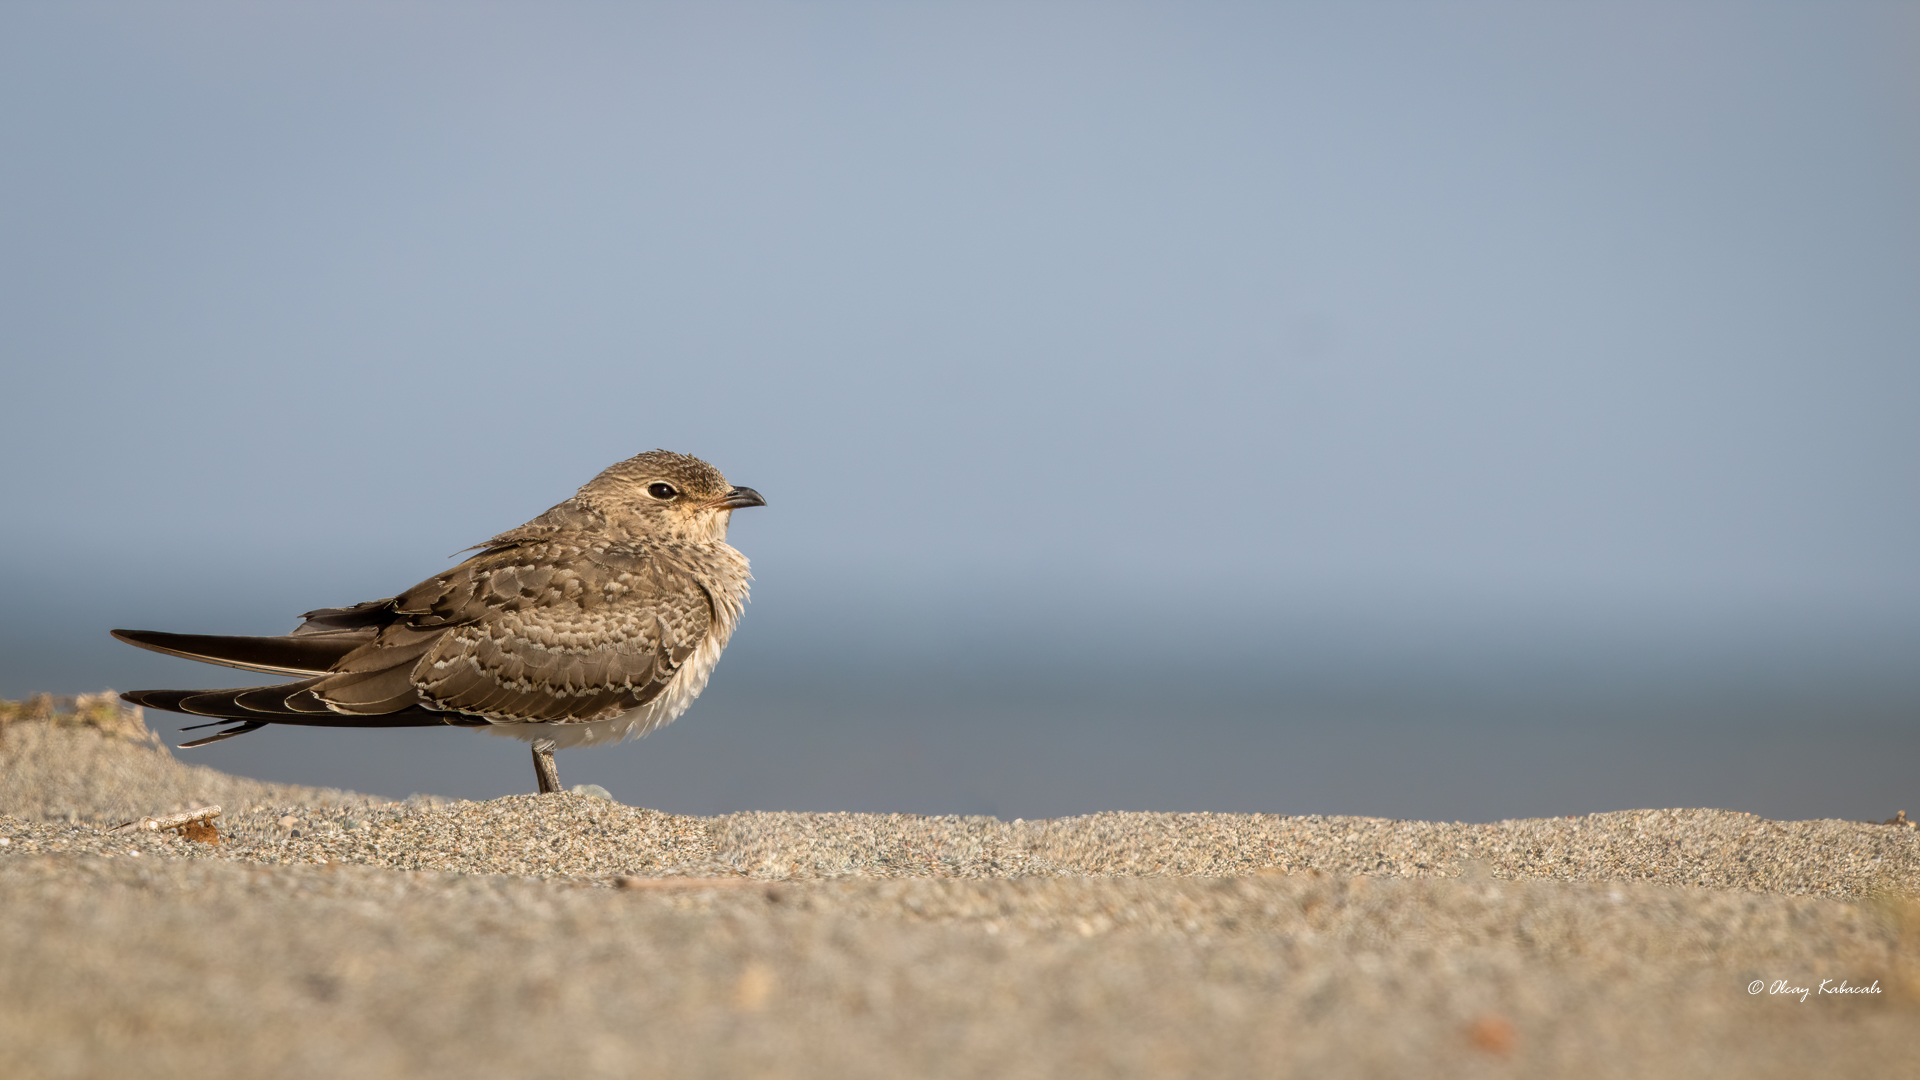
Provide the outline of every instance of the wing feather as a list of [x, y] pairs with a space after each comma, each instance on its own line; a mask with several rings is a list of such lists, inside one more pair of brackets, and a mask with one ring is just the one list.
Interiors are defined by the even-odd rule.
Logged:
[[152, 651], [241, 669], [280, 675], [311, 675], [328, 671], [337, 661], [374, 638], [375, 629], [329, 630], [272, 637], [173, 634], [164, 632], [118, 629], [111, 632], [116, 639]]
[[410, 592], [402, 599], [437, 618], [451, 617], [460, 601], [471, 605], [459, 623], [434, 641], [414, 670], [413, 683], [425, 704], [499, 720], [529, 722], [583, 722], [608, 718], [656, 699], [710, 628], [713, 616], [704, 591], [689, 577], [669, 571], [639, 553], [601, 552], [555, 567], [510, 551], [500, 568], [476, 567], [471, 584], [450, 582], [438, 598]]
[[115, 636], [142, 647], [213, 662], [307, 678], [277, 686], [221, 691], [146, 691], [123, 695], [142, 705], [235, 721], [239, 726], [189, 745], [219, 740], [270, 723], [373, 727], [502, 722], [580, 723], [608, 719], [657, 699], [709, 632], [715, 617], [710, 598], [696, 580], [636, 547], [592, 547], [543, 537], [490, 548], [390, 599], [307, 613], [300, 628], [281, 638], [224, 638], [116, 630]]

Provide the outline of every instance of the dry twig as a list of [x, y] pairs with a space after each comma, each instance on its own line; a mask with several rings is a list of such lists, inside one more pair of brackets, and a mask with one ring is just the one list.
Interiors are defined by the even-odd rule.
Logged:
[[179, 813], [158, 817], [147, 816], [111, 827], [109, 831], [116, 832], [176, 830], [182, 832], [188, 839], [218, 843], [218, 833], [211, 820], [221, 815], [221, 806], [211, 805]]

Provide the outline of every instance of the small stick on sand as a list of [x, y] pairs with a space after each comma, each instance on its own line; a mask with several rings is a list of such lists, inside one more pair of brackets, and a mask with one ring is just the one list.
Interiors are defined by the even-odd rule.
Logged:
[[623, 876], [614, 879], [615, 888], [626, 890], [668, 891], [713, 888], [733, 888], [767, 886], [768, 881], [742, 877], [645, 877]]
[[[145, 817], [113, 826], [108, 830], [113, 832], [132, 831], [187, 830], [194, 826], [209, 822], [221, 814], [222, 808], [216, 804], [161, 817]], [[212, 829], [209, 823], [205, 828]]]

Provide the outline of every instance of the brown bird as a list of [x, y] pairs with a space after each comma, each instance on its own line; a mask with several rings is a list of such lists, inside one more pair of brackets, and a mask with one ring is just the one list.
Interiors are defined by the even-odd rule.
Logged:
[[202, 746], [274, 724], [365, 728], [446, 725], [469, 726], [530, 741], [541, 793], [561, 790], [552, 754], [556, 748], [611, 743], [645, 734], [676, 719], [703, 690], [740, 617], [748, 595], [749, 561], [725, 542], [732, 510], [766, 504], [752, 488], [730, 486], [718, 470], [694, 457], [656, 449], [610, 466], [569, 498], [528, 523], [476, 546], [478, 554], [392, 598], [309, 612], [292, 634], [276, 637], [211, 636], [114, 629], [116, 639], [161, 653], [298, 679], [282, 684], [230, 690], [136, 691], [121, 695], [135, 704], [217, 719], [237, 725], [182, 746]]

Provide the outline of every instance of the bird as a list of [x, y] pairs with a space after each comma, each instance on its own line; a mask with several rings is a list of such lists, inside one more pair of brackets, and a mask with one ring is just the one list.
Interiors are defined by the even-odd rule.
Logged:
[[113, 637], [144, 649], [296, 680], [240, 689], [130, 691], [121, 697], [142, 706], [215, 719], [182, 730], [233, 725], [180, 746], [202, 746], [277, 724], [356, 728], [461, 725], [530, 742], [540, 794], [562, 791], [553, 754], [559, 748], [615, 743], [646, 734], [676, 719], [704, 689], [745, 608], [751, 578], [748, 559], [726, 542], [732, 510], [767, 505], [757, 490], [730, 485], [716, 468], [690, 455], [654, 450], [617, 462], [537, 518], [466, 550], [478, 553], [392, 597], [307, 612], [292, 633], [275, 637], [221, 636], [115, 629]]

